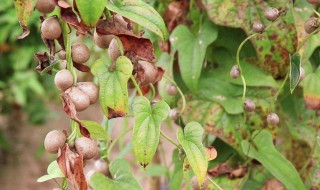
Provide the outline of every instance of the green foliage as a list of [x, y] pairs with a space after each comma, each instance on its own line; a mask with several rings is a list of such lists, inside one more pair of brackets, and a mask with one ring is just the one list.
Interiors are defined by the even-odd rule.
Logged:
[[59, 178], [65, 177], [61, 170], [60, 169], [58, 164], [57, 161], [54, 161], [50, 163], [47, 169], [47, 173], [49, 174], [43, 176], [39, 178], [38, 178], [37, 182], [44, 182], [50, 180], [50, 179]]
[[186, 154], [186, 158], [188, 163], [190, 163], [190, 165], [195, 175], [197, 176], [200, 187], [204, 183], [206, 176], [208, 164], [207, 157], [204, 148], [202, 144], [203, 129], [201, 125], [199, 123], [195, 122], [190, 122], [185, 126], [184, 130], [180, 129], [178, 130], [177, 135], [178, 140]]
[[105, 6], [107, 3], [107, 1], [103, 0], [95, 0], [91, 1], [81, 0], [76, 0], [77, 7], [80, 13], [80, 15], [86, 25], [93, 27], [95, 26], [102, 14], [105, 8]]
[[107, 131], [103, 129], [103, 127], [99, 124], [93, 121], [87, 120], [82, 120], [82, 122], [88, 130], [93, 138], [98, 139], [106, 140], [110, 140], [111, 139], [107, 133]]
[[156, 151], [159, 144], [160, 132], [161, 122], [169, 116], [170, 108], [165, 101], [161, 101], [157, 103], [151, 107], [150, 102], [147, 98], [143, 97], [137, 97], [134, 102], [132, 106], [135, 119], [135, 123], [133, 131], [133, 146], [134, 152], [138, 160], [143, 167], [145, 167], [149, 164], [153, 157]]
[[290, 88], [291, 94], [297, 85], [298, 85], [300, 77], [301, 59], [301, 57], [297, 52], [290, 57], [290, 72], [289, 76], [290, 80]]
[[259, 134], [256, 133], [254, 134], [255, 138], [252, 145], [246, 140], [242, 142], [242, 148], [244, 153], [250, 157], [255, 159], [262, 163], [265, 168], [285, 185], [288, 189], [297, 190], [302, 190], [306, 189], [306, 188], [301, 179], [299, 174], [291, 163], [278, 151], [277, 151], [273, 145], [271, 133], [263, 129]]
[[140, 190], [142, 189], [139, 184], [134, 177], [130, 168], [130, 166], [128, 162], [124, 160], [115, 160], [110, 164], [109, 168], [110, 174], [111, 172], [112, 179], [109, 178], [100, 173], [97, 173], [93, 174], [90, 180], [90, 185], [96, 190], [114, 189], [123, 190], [131, 189], [134, 190]]

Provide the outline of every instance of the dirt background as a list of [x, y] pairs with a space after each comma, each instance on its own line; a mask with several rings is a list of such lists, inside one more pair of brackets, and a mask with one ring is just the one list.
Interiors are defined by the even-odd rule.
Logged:
[[[69, 120], [63, 111], [61, 106], [56, 104], [50, 104], [49, 107], [50, 111], [47, 123], [43, 125], [33, 126], [27, 123], [25, 118], [20, 115], [12, 115], [8, 117], [0, 118], [0, 129], [4, 131], [4, 134], [11, 144], [10, 151], [6, 152], [0, 152], [0, 190], [50, 190], [59, 186], [52, 180], [47, 182], [39, 183], [35, 182], [41, 176], [46, 174], [46, 170], [49, 163], [56, 158], [56, 154], [50, 154], [41, 151], [42, 149], [44, 137], [50, 131], [56, 129], [61, 129], [70, 130]], [[129, 153], [126, 155], [126, 159], [130, 161], [136, 177], [144, 189], [154, 189], [150, 187], [151, 183], [151, 177], [146, 178], [143, 173], [144, 172], [136, 161], [134, 161], [133, 155]], [[102, 112], [98, 105], [92, 105], [85, 111], [79, 114], [79, 118], [87, 120], [92, 120], [100, 123], [103, 117]], [[163, 152], [164, 156], [160, 156], [160, 161], [166, 161], [169, 166], [171, 158], [174, 147], [164, 139], [161, 138], [162, 147], [165, 147]], [[114, 139], [119, 133], [123, 122], [121, 119], [117, 119], [111, 135]], [[175, 133], [176, 129], [168, 128], [162, 125], [162, 129], [171, 137], [175, 139]], [[111, 160], [116, 156], [119, 151], [118, 147], [115, 147], [111, 156]], [[128, 133], [125, 137], [126, 141], [130, 141], [131, 137], [131, 133]], [[129, 125], [132, 125], [132, 120], [129, 120]]]

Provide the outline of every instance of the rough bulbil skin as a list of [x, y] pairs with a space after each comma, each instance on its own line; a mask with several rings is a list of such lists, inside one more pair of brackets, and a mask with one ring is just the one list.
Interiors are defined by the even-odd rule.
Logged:
[[259, 22], [255, 22], [252, 26], [252, 30], [257, 33], [261, 33], [264, 32], [264, 26], [262, 22], [258, 21]]
[[56, 86], [59, 90], [64, 91], [69, 88], [73, 85], [73, 76], [71, 72], [70, 71], [66, 69], [61, 69], [63, 70], [58, 71], [55, 76], [54, 81], [54, 82]]
[[61, 50], [60, 52], [59, 50], [58, 56], [59, 54], [59, 59], [62, 60], [66, 60], [66, 51], [65, 50]]
[[73, 62], [77, 63], [82, 64], [88, 61], [90, 57], [90, 53], [89, 49], [86, 45], [81, 42], [77, 42], [73, 44], [71, 48], [71, 54]]
[[94, 33], [94, 42], [99, 48], [104, 49], [108, 49], [110, 44], [110, 43], [115, 36], [113, 35], [98, 35], [96, 31]]
[[56, 130], [52, 130], [54, 131], [50, 131], [46, 136], [44, 141], [44, 145], [47, 152], [52, 153], [57, 153], [60, 147], [61, 149], [64, 146], [67, 139], [67, 138], [66, 134], [62, 131]]
[[166, 87], [166, 92], [171, 96], [175, 96], [176, 95], [178, 91], [175, 85], [171, 84], [168, 84]]
[[99, 88], [95, 83], [91, 82], [79, 82], [78, 84], [77, 82], [77, 87], [87, 95], [88, 95], [90, 100], [90, 104], [94, 104], [98, 100], [99, 94]]
[[191, 184], [194, 190], [198, 190], [207, 189], [209, 185], [209, 180], [206, 178], [203, 185], [202, 186], [201, 188], [199, 185], [199, 184], [198, 180], [196, 176], [193, 176], [191, 179]]
[[41, 25], [41, 32], [43, 36], [47, 39], [52, 40], [59, 38], [62, 33], [62, 30], [59, 22], [57, 18], [55, 17], [50, 17], [46, 19], [45, 19]]
[[85, 109], [89, 107], [90, 103], [90, 97], [78, 88], [76, 87], [72, 87], [68, 89], [64, 92], [66, 93], [70, 96], [71, 100], [75, 106], [76, 110], [76, 111], [80, 112], [85, 110]]
[[115, 15], [114, 16], [114, 20], [118, 22], [122, 27], [127, 28], [128, 28], [128, 24], [121, 15], [117, 14]]
[[244, 105], [245, 111], [249, 112], [253, 112], [254, 111], [256, 107], [255, 103], [251, 100], [249, 99], [247, 99], [244, 101]]
[[103, 160], [102, 159], [98, 159], [100, 160], [95, 161], [94, 166], [97, 172], [99, 172], [105, 175], [108, 175], [109, 171], [107, 163]]
[[110, 43], [108, 50], [108, 54], [112, 61], [116, 61], [117, 59], [121, 54], [117, 41], [115, 38], [113, 38]]
[[305, 31], [309, 34], [315, 31], [318, 27], [319, 26], [317, 22], [317, 18], [313, 17], [310, 18], [306, 21], [304, 25]]
[[234, 79], [236, 79], [240, 77], [240, 71], [238, 66], [236, 65], [235, 65], [231, 68], [230, 72], [230, 76]]
[[54, 1], [55, 0], [38, 0], [35, 6], [36, 9], [40, 12], [46, 14], [50, 13], [54, 10], [56, 5]]
[[173, 120], [177, 120], [179, 117], [180, 111], [176, 108], [172, 109], [171, 109], [169, 114], [169, 118]]
[[90, 159], [94, 157], [98, 154], [98, 147], [97, 143], [93, 140], [85, 137], [80, 137], [82, 138], [78, 138], [75, 142], [75, 145], [77, 153], [83, 155], [83, 158], [86, 159]]
[[145, 85], [150, 83], [154, 83], [157, 79], [158, 72], [157, 67], [153, 64], [149, 62], [140, 60], [138, 62], [143, 70], [144, 70], [143, 76], [140, 78], [141, 84], [141, 85]]
[[266, 19], [270, 21], [274, 21], [278, 18], [280, 14], [278, 9], [274, 8], [269, 8], [265, 10], [264, 15]]
[[271, 113], [267, 116], [267, 120], [268, 124], [275, 125], [277, 125], [279, 122], [279, 118], [277, 114], [275, 113]]

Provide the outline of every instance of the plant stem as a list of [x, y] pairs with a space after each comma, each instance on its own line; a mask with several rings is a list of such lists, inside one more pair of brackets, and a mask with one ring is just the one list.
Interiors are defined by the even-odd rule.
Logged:
[[137, 82], [132, 74], [130, 78], [131, 79], [134, 85], [137, 90], [139, 95], [142, 96], [143, 96], [143, 94], [138, 84], [137, 83]]
[[151, 83], [149, 83], [150, 89], [151, 87], [152, 95], [151, 99], [152, 101], [155, 97], [156, 93], [154, 85]]
[[164, 75], [164, 77], [168, 80], [173, 84], [174, 84], [178, 91], [182, 99], [182, 107], [181, 107], [179, 115], [180, 115], [184, 112], [186, 105], [186, 101], [185, 97], [183, 93], [174, 80], [169, 77], [170, 76]]
[[278, 97], [280, 94], [289, 76], [289, 71], [286, 75], [286, 76], [279, 89], [278, 89], [276, 94], [275, 95], [274, 102], [276, 102], [278, 98]]
[[214, 183], [214, 187], [215, 185], [219, 190], [223, 190], [218, 184], [214, 182], [211, 178], [207, 176], [207, 178], [213, 185]]
[[109, 157], [112, 150], [115, 145], [119, 139], [120, 139], [124, 136], [130, 131], [134, 128], [128, 128], [128, 129], [124, 131], [116, 138], [115, 138], [109, 146], [107, 152], [107, 157]]
[[305, 38], [303, 40], [299, 45], [297, 48], [296, 52], [298, 52], [302, 47], [310, 38], [312, 35], [318, 32], [319, 32], [320, 28], [317, 28], [316, 30], [311, 33]]
[[241, 78], [243, 86], [243, 92], [242, 99], [243, 103], [245, 101], [246, 91], [246, 81], [243, 75], [243, 71], [241, 67], [240, 60], [240, 52], [245, 43], [249, 40], [257, 35], [257, 33], [255, 33], [249, 36], [243, 41], [242, 42], [239, 46], [237, 50], [236, 57], [237, 65], [239, 69], [241, 76]]
[[179, 149], [181, 149], [180, 145], [175, 142], [173, 141], [175, 140], [173, 140], [162, 131], [160, 129], [160, 134], [172, 144], [174, 145]]

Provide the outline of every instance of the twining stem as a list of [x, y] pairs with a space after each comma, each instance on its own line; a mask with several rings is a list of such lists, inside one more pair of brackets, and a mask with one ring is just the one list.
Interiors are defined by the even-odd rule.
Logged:
[[185, 97], [183, 93], [174, 80], [172, 79], [168, 76], [164, 75], [164, 77], [172, 83], [177, 89], [182, 99], [182, 107], [181, 107], [179, 115], [182, 115], [183, 111], [184, 112], [186, 105], [186, 101]]
[[312, 35], [320, 31], [320, 28], [317, 28], [316, 30], [311, 33], [305, 38], [304, 39], [299, 45], [296, 51], [297, 52], [301, 49], [304, 44], [309, 40]]
[[154, 85], [151, 83], [149, 83], [150, 89], [151, 87], [152, 95], [151, 99], [152, 101], [155, 97], [156, 93]]
[[242, 99], [243, 103], [245, 101], [246, 91], [246, 81], [243, 75], [242, 68], [240, 62], [240, 52], [245, 43], [249, 40], [257, 35], [259, 33], [255, 33], [251, 35], [246, 38], [240, 45], [237, 50], [236, 59], [238, 68], [239, 68], [240, 73], [243, 86], [243, 92]]
[[180, 145], [175, 142], [173, 141], [175, 140], [173, 140], [162, 131], [160, 129], [160, 134], [172, 144], [174, 145], [179, 149], [181, 149]]
[[215, 186], [220, 190], [224, 190], [222, 188], [209, 177], [207, 175], [207, 179]]
[[117, 135], [119, 136], [115, 138], [109, 146], [107, 152], [107, 156], [109, 157], [111, 152], [113, 148], [117, 142], [118, 141], [123, 137], [129, 132], [133, 129], [132, 128], [128, 128], [128, 129], [124, 131], [119, 135]]
[[131, 79], [134, 85], [137, 90], [139, 95], [142, 96], [143, 96], [143, 94], [138, 84], [137, 83], [137, 82], [132, 74], [130, 78]]
[[274, 102], [276, 102], [278, 98], [278, 96], [279, 96], [281, 92], [284, 87], [285, 84], [288, 79], [289, 75], [289, 71], [286, 75], [286, 76], [280, 87], [277, 91], [275, 95]]

